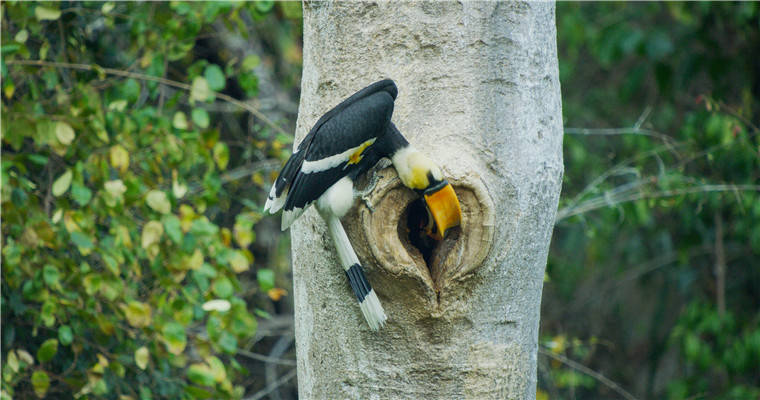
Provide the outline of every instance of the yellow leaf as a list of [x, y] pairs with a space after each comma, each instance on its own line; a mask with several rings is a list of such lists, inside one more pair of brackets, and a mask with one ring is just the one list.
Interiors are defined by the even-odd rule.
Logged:
[[105, 2], [101, 8], [101, 11], [105, 14], [107, 14], [114, 9], [115, 5], [113, 2]]
[[115, 168], [119, 170], [123, 173], [128, 169], [130, 161], [129, 154], [127, 150], [122, 146], [117, 144], [117, 145], [111, 147], [109, 151], [109, 157], [111, 165]]
[[180, 199], [187, 193], [188, 189], [186, 185], [182, 184], [175, 178], [172, 183], [172, 191], [175, 197], [175, 198]]
[[33, 248], [37, 247], [39, 244], [39, 238], [35, 230], [31, 227], [27, 227], [23, 232], [21, 236], [20, 241], [25, 246]]
[[200, 249], [196, 249], [191, 257], [187, 261], [187, 269], [194, 270], [198, 270], [202, 267], [204, 259], [203, 254]]
[[132, 301], [127, 304], [121, 304], [120, 307], [124, 313], [127, 319], [127, 321], [131, 326], [139, 328], [146, 327], [150, 325], [152, 321], [151, 309], [149, 305], [138, 301]]
[[61, 176], [54, 181], [52, 188], [52, 194], [57, 197], [62, 195], [69, 189], [72, 179], [73, 175], [71, 169], [67, 169]]
[[72, 127], [66, 123], [61, 121], [56, 122], [55, 133], [56, 137], [61, 144], [65, 145], [69, 145], [74, 139], [76, 135]]
[[143, 346], [136, 350], [134, 355], [135, 361], [138, 367], [143, 370], [146, 368], [149, 360], [149, 353], [148, 349], [144, 346]]
[[131, 249], [133, 245], [132, 242], [130, 232], [128, 228], [122, 225], [118, 225], [115, 230], [116, 244], [123, 246], [128, 249]]
[[153, 244], [159, 242], [164, 232], [163, 225], [158, 221], [148, 221], [143, 228], [141, 240], [142, 247], [146, 249]]
[[187, 129], [188, 125], [186, 116], [183, 112], [179, 111], [178, 111], [173, 115], [172, 125], [174, 128], [183, 130]]
[[281, 288], [271, 288], [267, 293], [268, 296], [274, 301], [279, 301], [283, 296], [287, 295], [287, 291]]
[[171, 210], [171, 205], [165, 192], [158, 190], [151, 190], [146, 197], [146, 201], [149, 207], [160, 213], [164, 214], [168, 214]]
[[52, 222], [55, 224], [57, 224], [61, 219], [63, 215], [63, 210], [59, 208], [54, 213], [52, 217]]
[[14, 93], [15, 93], [15, 86], [14, 84], [9, 82], [4, 86], [3, 91], [3, 92], [7, 99], [8, 99], [12, 98]]
[[181, 204], [179, 208], [180, 220], [181, 224], [181, 228], [184, 233], [188, 232], [191, 226], [193, 221], [195, 220], [197, 216], [195, 212], [191, 206], [185, 204]]
[[16, 350], [16, 354], [17, 354], [19, 359], [24, 362], [31, 366], [32, 365], [34, 364], [34, 359], [30, 353], [23, 349], [20, 349]]
[[196, 77], [192, 82], [190, 98], [191, 96], [191, 102], [196, 101], [206, 102], [212, 95], [212, 93], [209, 87], [206, 79], [202, 77]]
[[97, 354], [98, 362], [98, 363], [93, 366], [90, 370], [90, 372], [97, 374], [102, 374], [105, 370], [106, 367], [108, 367], [109, 363], [108, 359], [101, 354]]
[[26, 29], [22, 29], [15, 35], [14, 40], [17, 42], [21, 43], [25, 43], [29, 36], [29, 34], [27, 30]]
[[240, 273], [249, 270], [249, 264], [247, 259], [243, 253], [239, 251], [234, 251], [234, 252], [229, 261], [230, 265], [232, 269], [235, 273]]
[[232, 234], [228, 227], [223, 227], [220, 232], [221, 239], [224, 246], [229, 247], [231, 243], [231, 240]]
[[115, 180], [109, 181], [104, 184], [104, 188], [106, 192], [106, 196], [104, 198], [107, 206], [113, 207], [123, 202], [123, 195], [127, 189], [123, 182], [119, 179]]
[[563, 335], [558, 335], [552, 339], [548, 344], [547, 342], [547, 346], [554, 354], [559, 354], [564, 352], [567, 346], [567, 338]]
[[126, 108], [129, 102], [125, 99], [120, 99], [112, 102], [108, 104], [108, 110], [118, 111], [119, 112], [123, 112]]
[[259, 172], [257, 172], [252, 175], [252, 180], [256, 185], [260, 186], [264, 186], [264, 179], [261, 173]]
[[222, 142], [217, 142], [213, 148], [213, 158], [217, 164], [220, 170], [225, 170], [228, 164], [229, 160], [229, 150], [226, 144]]

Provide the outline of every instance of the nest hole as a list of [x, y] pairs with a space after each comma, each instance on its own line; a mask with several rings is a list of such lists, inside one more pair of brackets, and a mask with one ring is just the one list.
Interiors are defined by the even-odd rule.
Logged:
[[398, 225], [399, 237], [404, 246], [409, 250], [415, 249], [422, 257], [438, 292], [440, 290], [439, 279], [443, 273], [442, 269], [447, 256], [454, 247], [461, 234], [460, 227], [450, 228], [443, 240], [437, 240], [428, 235], [430, 216], [426, 209], [424, 201], [420, 198], [409, 203], [402, 213]]

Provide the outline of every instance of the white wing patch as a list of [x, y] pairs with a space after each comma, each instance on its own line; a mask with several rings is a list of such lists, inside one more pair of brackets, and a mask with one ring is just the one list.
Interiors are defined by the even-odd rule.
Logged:
[[304, 160], [301, 169], [301, 173], [312, 173], [324, 171], [335, 167], [346, 161], [356, 163], [356, 158], [361, 158], [361, 152], [375, 142], [377, 138], [372, 138], [355, 147], [349, 149], [341, 153], [326, 157], [320, 160], [312, 161]]

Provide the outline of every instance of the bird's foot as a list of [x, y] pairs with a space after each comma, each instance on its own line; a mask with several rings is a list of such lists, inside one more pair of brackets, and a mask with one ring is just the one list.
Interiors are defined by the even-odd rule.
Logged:
[[374, 173], [370, 181], [363, 190], [355, 192], [361, 199], [367, 208], [372, 213], [374, 213], [374, 208], [372, 204], [370, 196], [372, 192], [375, 188], [378, 182], [382, 177], [379, 173]]

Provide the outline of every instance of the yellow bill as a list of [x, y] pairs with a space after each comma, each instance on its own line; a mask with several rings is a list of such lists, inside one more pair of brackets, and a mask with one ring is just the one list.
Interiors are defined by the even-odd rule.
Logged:
[[453, 188], [450, 183], [443, 181], [444, 185], [439, 189], [424, 194], [424, 198], [429, 212], [435, 222], [437, 238], [439, 240], [443, 239], [448, 229], [460, 225], [461, 221], [461, 211], [458, 199]]

